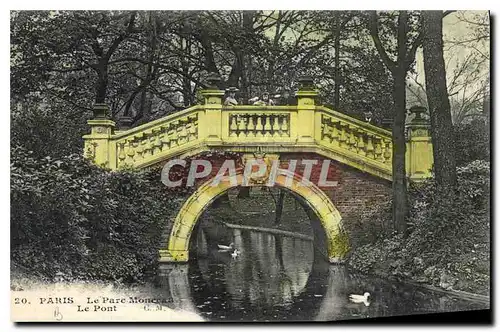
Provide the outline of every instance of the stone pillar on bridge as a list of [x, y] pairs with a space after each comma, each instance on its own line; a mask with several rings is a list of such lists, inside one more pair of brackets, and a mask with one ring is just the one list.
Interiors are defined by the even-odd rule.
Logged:
[[298, 101], [297, 106], [297, 126], [296, 131], [298, 135], [297, 141], [300, 143], [309, 143], [314, 144], [315, 138], [315, 99], [318, 93], [315, 89], [313, 79], [309, 76], [303, 76], [298, 79], [300, 87], [296, 95]]
[[426, 108], [421, 106], [415, 106], [409, 109], [415, 116], [407, 126], [407, 134], [406, 169], [409, 179], [413, 181], [420, 181], [432, 177], [433, 157], [432, 142], [430, 132], [430, 125], [428, 120], [421, 115], [426, 112]]
[[199, 138], [203, 139], [204, 137], [207, 144], [218, 144], [222, 142], [222, 107], [224, 91], [219, 89], [218, 84], [221, 80], [219, 75], [216, 73], [210, 73], [207, 78], [208, 86], [200, 92], [204, 98], [204, 110], [199, 112]]
[[108, 105], [99, 103], [93, 106], [93, 119], [87, 121], [87, 122], [91, 129], [91, 133], [87, 135], [83, 136], [85, 144], [84, 149], [84, 157], [91, 160], [97, 165], [113, 169], [116, 168], [116, 147], [110, 143], [110, 137], [114, 134], [115, 122], [111, 120]]

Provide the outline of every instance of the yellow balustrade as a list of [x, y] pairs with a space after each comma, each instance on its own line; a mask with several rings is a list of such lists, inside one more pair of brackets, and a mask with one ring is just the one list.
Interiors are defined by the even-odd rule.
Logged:
[[293, 135], [290, 126], [291, 121], [296, 122], [297, 110], [289, 106], [271, 106], [264, 108], [261, 106], [232, 106], [230, 107], [225, 107], [222, 112], [222, 141], [226, 143], [239, 144], [264, 144], [286, 143], [291, 144]]
[[[105, 105], [97, 105], [100, 117], [88, 121], [92, 133], [84, 136], [85, 144], [84, 155], [99, 165], [113, 170], [126, 167], [143, 168], [174, 157], [192, 154], [212, 149], [242, 152], [253, 152], [260, 151], [270, 153], [297, 152], [312, 152], [348, 165], [363, 171], [388, 180], [392, 179], [392, 145], [391, 132], [336, 111], [315, 104], [316, 91], [301, 91], [297, 93], [298, 102], [297, 106], [222, 106], [223, 90], [206, 90], [202, 93], [205, 98], [205, 103], [125, 131], [114, 131], [115, 123], [101, 114], [106, 114]], [[418, 181], [430, 177], [432, 165], [432, 144], [430, 139], [428, 125], [420, 117], [408, 125], [407, 162], [407, 172], [410, 179]]]
[[[272, 155], [278, 158], [280, 153], [291, 152], [316, 153], [329, 159], [335, 160], [384, 179], [392, 180], [392, 141], [391, 132], [327, 108], [315, 105], [316, 92], [302, 89], [296, 94], [298, 102], [296, 106], [222, 106], [222, 98], [225, 92], [213, 89], [203, 91], [204, 103], [131, 129], [122, 131], [114, 131], [115, 123], [109, 119], [107, 105], [100, 104], [94, 105], [94, 119], [87, 121], [92, 131], [84, 137], [84, 156], [99, 165], [114, 170], [127, 167], [142, 168], [173, 158], [186, 156], [213, 149], [247, 153], [248, 157], [254, 153]], [[229, 183], [213, 187], [202, 186], [188, 200], [178, 214], [168, 241], [160, 251], [160, 261], [176, 262], [188, 260], [188, 245], [192, 230], [201, 212], [213, 198], [229, 188]], [[341, 216], [325, 193], [315, 187], [297, 186], [292, 188], [308, 202], [319, 218], [327, 234], [329, 260], [335, 263], [342, 262], [349, 247], [347, 236], [343, 230]], [[407, 173], [410, 179], [416, 181], [426, 179], [432, 175], [432, 146], [427, 122], [419, 115], [423, 109], [412, 109], [418, 115], [408, 126], [408, 135], [406, 161]]]

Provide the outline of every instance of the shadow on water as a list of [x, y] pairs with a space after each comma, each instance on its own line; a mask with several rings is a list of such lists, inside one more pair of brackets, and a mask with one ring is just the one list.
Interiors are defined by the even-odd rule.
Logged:
[[[194, 255], [193, 259], [188, 264], [172, 265], [163, 265], [160, 278], [162, 294], [170, 298], [171, 307], [196, 312], [206, 319], [216, 321], [268, 321], [339, 320], [436, 312], [486, 309], [488, 305], [458, 299], [409, 285], [351, 273], [345, 266], [330, 265], [325, 259], [324, 249], [319, 248], [311, 241], [245, 230], [232, 230], [232, 237], [236, 248], [242, 252], [235, 259], [227, 252], [219, 252], [213, 244], [207, 243], [202, 231], [198, 233], [198, 242], [199, 256]], [[362, 294], [370, 291], [371, 300], [368, 306], [362, 303], [353, 303], [349, 301], [349, 293]]]

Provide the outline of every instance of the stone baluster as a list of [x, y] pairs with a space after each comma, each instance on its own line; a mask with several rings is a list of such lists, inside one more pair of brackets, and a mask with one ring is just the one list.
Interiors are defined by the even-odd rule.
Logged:
[[265, 117], [264, 134], [265, 137], [271, 137], [271, 126], [270, 121], [271, 123], [270, 115], [266, 114], [264, 115]]
[[351, 150], [351, 132], [348, 124], [345, 124], [344, 128], [345, 132], [345, 138], [346, 136], [345, 143], [345, 148], [349, 150]]
[[333, 121], [331, 121], [331, 130], [330, 134], [331, 140], [331, 144], [335, 147], [339, 147], [340, 145], [340, 134], [337, 124], [341, 122]]
[[356, 137], [356, 129], [354, 126], [350, 125], [349, 126], [349, 138], [348, 142], [349, 146], [349, 150], [354, 151], [356, 151], [356, 146], [357, 142]]
[[280, 132], [279, 119], [279, 115], [277, 114], [275, 115], [274, 116], [272, 128], [273, 133], [273, 137], [280, 137]]
[[183, 144], [187, 142], [187, 137], [188, 135], [186, 127], [186, 123], [183, 121], [179, 121], [178, 132], [179, 140], [178, 138], [178, 143], [179, 145]]
[[345, 123], [341, 122], [339, 122], [340, 133], [339, 142], [339, 147], [343, 148], [347, 148], [347, 141], [348, 139], [346, 131], [347, 126]]
[[332, 129], [329, 123], [329, 121], [323, 121], [322, 126], [322, 139], [328, 141], [326, 142], [331, 143], [331, 129]]
[[132, 148], [134, 152], [134, 157], [133, 162], [139, 161], [142, 157], [139, 153], [139, 145], [140, 147], [139, 141], [138, 141], [136, 136], [134, 136], [132, 143]]
[[143, 153], [144, 158], [145, 158], [149, 157], [152, 153], [151, 151], [153, 147], [150, 141], [151, 133], [152, 132], [148, 131], [146, 132], [145, 133], [143, 143], [144, 151], [144, 155]]
[[162, 150], [162, 144], [160, 136], [161, 132], [161, 128], [159, 128], [153, 130], [154, 138], [155, 136], [153, 145], [154, 147], [153, 154], [156, 154], [161, 152]]
[[170, 148], [174, 148], [178, 146], [178, 142], [177, 132], [175, 127], [174, 124], [172, 124], [169, 129], [168, 133], [170, 141]]
[[135, 151], [134, 144], [134, 138], [132, 138], [128, 140], [127, 155], [128, 156], [127, 161], [128, 164], [133, 164], [134, 162]]
[[384, 147], [382, 138], [378, 136], [376, 136], [374, 141], [375, 149], [375, 159], [378, 161], [383, 162], [383, 152], [385, 147]]
[[142, 156], [144, 157], [142, 158], [147, 158], [149, 154], [149, 139], [147, 131], [146, 133], [145, 131], [142, 137], [141, 143], [143, 152]]
[[144, 151], [142, 143], [142, 134], [138, 134], [140, 135], [136, 137], [137, 141], [136, 142], [136, 154], [137, 152], [136, 160], [140, 160], [144, 158], [143, 153], [144, 155]]
[[285, 115], [282, 120], [281, 127], [281, 135], [283, 136], [287, 136], [288, 134], [289, 127], [288, 126], [287, 115]]
[[245, 138], [246, 136], [247, 124], [246, 119], [247, 118], [243, 115], [239, 117], [239, 121], [238, 130], [239, 131], [238, 136], [240, 138]]
[[258, 114], [257, 118], [256, 133], [256, 137], [263, 137], [263, 131], [262, 118], [262, 114]]
[[249, 115], [248, 118], [247, 135], [247, 137], [251, 137], [251, 138], [255, 137], [255, 131], [254, 133], [255, 127], [254, 122], [253, 117], [254, 119], [253, 115]]
[[364, 133], [362, 129], [360, 128], [358, 128], [357, 133], [358, 134], [357, 139], [357, 148], [358, 154], [360, 154], [362, 156], [366, 156], [366, 146], [364, 140]]
[[375, 159], [375, 150], [373, 142], [373, 138], [374, 136], [370, 134], [367, 134], [366, 154], [367, 157], [371, 159]]
[[123, 164], [126, 158], [126, 155], [124, 147], [125, 146], [125, 142], [121, 142], [119, 143], [120, 151], [118, 155], [119, 163], [120, 165]]
[[384, 154], [384, 163], [389, 164], [391, 163], [392, 151], [392, 142], [389, 140], [385, 140], [384, 143], [385, 143]]
[[237, 132], [238, 126], [236, 120], [237, 115], [233, 115], [231, 116], [230, 133], [229, 137], [237, 137]]
[[188, 119], [185, 126], [186, 128], [186, 135], [187, 133], [186, 140], [187, 142], [191, 141], [193, 139], [192, 134], [192, 130], [193, 124], [191, 120], [191, 119], [188, 118]]
[[154, 137], [153, 132], [151, 132], [149, 136], [148, 147], [149, 152], [150, 156], [152, 156], [154, 155], [155, 147], [154, 142], [155, 144], [155, 135]]
[[188, 139], [189, 141], [197, 139], [198, 116], [197, 118], [197, 115], [190, 115], [188, 118], [189, 122], [188, 133], [189, 137]]
[[161, 135], [162, 149], [162, 150], [166, 150], [170, 148], [170, 144], [169, 146], [170, 141], [168, 131], [168, 126], [164, 127], [162, 127], [162, 130], [163, 134]]

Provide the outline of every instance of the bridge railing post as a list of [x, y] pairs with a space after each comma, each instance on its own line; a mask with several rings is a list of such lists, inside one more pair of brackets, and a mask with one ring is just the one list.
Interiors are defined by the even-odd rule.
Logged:
[[87, 135], [83, 136], [84, 142], [84, 157], [92, 161], [96, 164], [103, 167], [107, 167], [112, 169], [116, 168], [116, 146], [111, 143], [111, 138], [114, 133], [115, 122], [110, 119], [109, 113], [109, 109], [107, 105], [98, 103], [93, 106], [93, 112], [94, 114], [93, 119], [88, 120], [87, 122], [91, 129], [91, 133]]
[[413, 106], [410, 110], [415, 116], [407, 126], [407, 138], [406, 167], [407, 175], [411, 181], [420, 181], [432, 177], [433, 157], [432, 142], [430, 132], [430, 125], [428, 120], [422, 117], [422, 113], [426, 113], [426, 108], [419, 106]]
[[312, 78], [308, 76], [303, 76], [299, 78], [300, 88], [296, 94], [297, 100], [297, 122], [290, 125], [295, 126], [293, 132], [297, 132], [297, 142], [302, 143], [314, 143], [315, 139], [315, 99], [318, 94], [314, 87], [314, 83]]
[[215, 73], [211, 73], [207, 79], [208, 83], [208, 87], [200, 92], [204, 98], [204, 110], [199, 112], [199, 117], [198, 132], [199, 138], [210, 144], [210, 143], [215, 144], [222, 142], [223, 125], [222, 116], [222, 99], [224, 95], [224, 90], [220, 90], [217, 85], [221, 78]]

